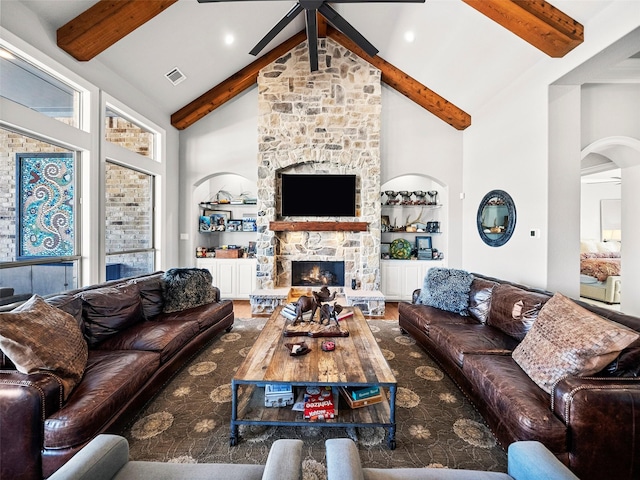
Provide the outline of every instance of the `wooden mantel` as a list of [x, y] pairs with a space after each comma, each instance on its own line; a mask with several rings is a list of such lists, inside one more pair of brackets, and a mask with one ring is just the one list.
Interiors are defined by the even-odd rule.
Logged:
[[359, 232], [368, 230], [368, 222], [355, 222], [343, 221], [339, 222], [323, 221], [303, 221], [299, 222], [291, 221], [271, 221], [269, 225], [270, 230], [278, 232], [309, 231], [342, 231]]

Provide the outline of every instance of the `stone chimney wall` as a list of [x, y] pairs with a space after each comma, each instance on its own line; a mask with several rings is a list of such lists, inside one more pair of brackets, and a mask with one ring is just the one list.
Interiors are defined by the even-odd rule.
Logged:
[[[379, 288], [380, 270], [380, 182], [381, 74], [379, 70], [329, 38], [319, 40], [319, 71], [310, 73], [307, 43], [304, 42], [262, 70], [258, 78], [259, 115], [258, 120], [258, 233], [257, 246], [258, 268], [258, 288], [267, 289], [291, 285], [290, 260], [344, 260], [347, 286], [354, 277], [366, 291]], [[343, 220], [369, 222], [368, 232], [274, 232], [269, 229], [269, 221], [294, 219], [278, 217], [279, 205], [278, 177], [283, 173], [310, 173], [355, 174], [357, 178], [357, 217]], [[337, 218], [310, 217], [306, 220], [342, 220]], [[309, 192], [309, 194], [330, 196], [332, 192]]]

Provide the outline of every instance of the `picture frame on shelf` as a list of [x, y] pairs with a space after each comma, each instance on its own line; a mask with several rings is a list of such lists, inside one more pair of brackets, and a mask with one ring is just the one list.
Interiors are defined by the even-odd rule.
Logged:
[[231, 217], [231, 211], [217, 210], [212, 210], [208, 212], [211, 219], [211, 231], [225, 231], [227, 223]]
[[242, 220], [231, 219], [226, 222], [226, 231], [233, 232], [238, 232], [242, 231]]
[[381, 258], [384, 259], [389, 259], [390, 257], [390, 243], [381, 243], [380, 246]]
[[390, 229], [390, 219], [389, 215], [381, 215], [381, 231], [384, 232], [388, 232]]
[[257, 220], [255, 215], [253, 214], [245, 214], [243, 215], [242, 224], [242, 231], [249, 232], [253, 232], [257, 231]]
[[206, 215], [202, 215], [199, 219], [199, 231], [202, 232], [207, 232], [211, 231], [211, 217]]
[[417, 260], [429, 260], [433, 258], [432, 237], [428, 236], [416, 236], [415, 238], [417, 254]]

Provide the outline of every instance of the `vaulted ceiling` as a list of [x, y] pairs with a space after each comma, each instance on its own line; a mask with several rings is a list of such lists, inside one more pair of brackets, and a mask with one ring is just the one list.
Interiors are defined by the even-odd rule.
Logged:
[[[362, 56], [383, 71], [383, 81], [456, 128], [463, 129], [469, 124], [469, 115], [529, 68], [541, 60], [565, 55], [582, 42], [582, 25], [609, 5], [611, 0], [482, 0], [428, 0], [424, 3], [365, 3], [335, 4], [334, 8], [379, 49], [379, 55], [371, 59], [340, 32], [328, 26], [325, 34]], [[106, 1], [80, 0], [23, 0], [57, 35], [59, 46], [81, 61], [101, 62], [148, 95], [164, 110], [172, 114], [172, 121], [177, 128], [185, 128], [238, 93], [254, 84], [261, 60], [247, 54], [255, 44], [294, 4], [286, 1], [232, 2], [200, 4], [193, 0]], [[283, 49], [304, 40], [304, 20], [296, 19], [267, 46], [264, 53], [284, 43]], [[175, 87], [163, 77], [176, 66], [188, 77]], [[413, 31], [414, 41], [405, 40], [405, 32]], [[226, 36], [234, 36], [234, 42], [225, 44]]]

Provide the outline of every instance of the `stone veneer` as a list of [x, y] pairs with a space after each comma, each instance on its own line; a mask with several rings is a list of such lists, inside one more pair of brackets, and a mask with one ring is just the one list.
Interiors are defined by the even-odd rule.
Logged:
[[[307, 42], [302, 43], [280, 58], [261, 70], [258, 79], [259, 114], [258, 119], [258, 221], [257, 256], [258, 260], [257, 287], [261, 289], [289, 286], [291, 282], [290, 265], [291, 260], [344, 260], [347, 286], [354, 277], [365, 291], [378, 289], [380, 282], [380, 152], [381, 72], [353, 53], [328, 38], [318, 40], [319, 71], [310, 73]], [[357, 218], [279, 218], [279, 176], [283, 173], [357, 174]], [[274, 232], [269, 229], [269, 222], [274, 220], [328, 220], [369, 222], [369, 229], [365, 232]], [[310, 194], [331, 196], [331, 192], [310, 192]]]

